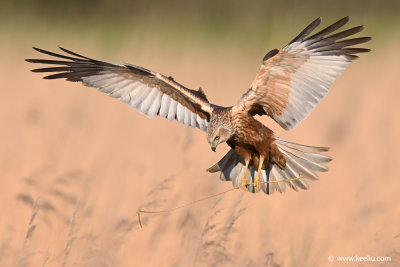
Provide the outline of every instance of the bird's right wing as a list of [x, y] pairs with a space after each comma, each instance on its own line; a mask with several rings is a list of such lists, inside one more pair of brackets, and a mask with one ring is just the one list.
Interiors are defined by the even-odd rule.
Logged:
[[292, 41], [280, 51], [275, 49], [267, 53], [259, 70], [249, 89], [242, 97], [237, 105], [232, 108], [248, 112], [252, 115], [267, 115], [271, 117], [282, 127], [287, 130], [291, 130], [309, 115], [309, 114], [328, 92], [332, 84], [357, 57], [355, 54], [370, 51], [369, 49], [348, 47], [369, 41], [371, 37], [364, 37], [349, 39], [344, 39], [363, 30], [363, 26], [355, 27], [335, 34], [329, 35], [339, 29], [349, 21], [349, 17], [345, 17], [314, 35], [308, 36], [320, 23], [322, 19], [317, 19], [307, 27]]
[[205, 131], [212, 111], [212, 108], [202, 90], [195, 91], [187, 88], [175, 81], [171, 77], [167, 77], [159, 73], [137, 66], [129, 64], [116, 64], [95, 60], [75, 53], [63, 48], [59, 49], [74, 57], [58, 54], [37, 48], [33, 48], [37, 51], [63, 60], [27, 59], [26, 61], [33, 63], [38, 63], [57, 66], [35, 69], [32, 72], [56, 72], [43, 78], [50, 79], [65, 78], [69, 81], [81, 81], [85, 86], [93, 87], [102, 92], [125, 103], [151, 118], [157, 115], [170, 120], [176, 120], [184, 125], [198, 128]]

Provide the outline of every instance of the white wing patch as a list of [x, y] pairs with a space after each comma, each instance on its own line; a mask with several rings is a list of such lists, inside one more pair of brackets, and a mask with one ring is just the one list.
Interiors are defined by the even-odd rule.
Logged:
[[[292, 129], [307, 117], [317, 104], [325, 97], [333, 83], [345, 70], [351, 63], [351, 60], [347, 59], [345, 55], [335, 56], [321, 56], [320, 53], [312, 50], [305, 50], [300, 53], [309, 57], [306, 62], [297, 69], [291, 76], [290, 92], [284, 113], [281, 115], [273, 114], [273, 119], [277, 121], [284, 129], [288, 130]], [[284, 50], [290, 53], [294, 53], [299, 50], [299, 43], [295, 42], [284, 48]]]
[[176, 120], [184, 125], [194, 128], [196, 127], [205, 132], [208, 124], [206, 120], [201, 118], [201, 117], [173, 99], [168, 95], [160, 91], [157, 86], [151, 87], [139, 81], [133, 81], [125, 78], [117, 74], [104, 72], [104, 74], [82, 77], [83, 84], [87, 86], [94, 87], [100, 91], [107, 94], [112, 97], [120, 100], [126, 103], [133, 108], [150, 118], [154, 118], [156, 115], [169, 120]]

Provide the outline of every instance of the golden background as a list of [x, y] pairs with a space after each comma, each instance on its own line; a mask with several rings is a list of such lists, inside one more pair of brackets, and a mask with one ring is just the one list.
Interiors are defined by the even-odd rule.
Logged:
[[[390, 256], [392, 260], [378, 266], [400, 266], [399, 144], [400, 128], [399, 81], [400, 1], [272, 1], [94, 1], [21, 1], [3, 0], [0, 4], [0, 123], [0, 266], [342, 266], [342, 262], [328, 262], [328, 256]], [[22, 59], [43, 57], [30, 48], [34, 46], [54, 51], [60, 46], [90, 57], [117, 63], [128, 62], [170, 75], [188, 87], [196, 89], [201, 86], [211, 102], [226, 106], [235, 104], [255, 76], [264, 54], [274, 48], [281, 48], [318, 16], [323, 16], [322, 26], [326, 26], [347, 15], [352, 16], [347, 28], [362, 24], [367, 27], [360, 36], [372, 36], [373, 40], [364, 46], [372, 49], [372, 53], [364, 54], [334, 83], [331, 91], [304, 122], [293, 131], [285, 132], [269, 118], [259, 118], [283, 138], [303, 144], [332, 147], [329, 154], [334, 157], [328, 173], [322, 173], [320, 181], [311, 182], [309, 191], [277, 193], [271, 196], [234, 191], [170, 213], [142, 215], [143, 229], [138, 224], [136, 209], [168, 209], [231, 188], [231, 184], [205, 171], [225, 154], [229, 147], [221, 145], [215, 154], [211, 151], [203, 132], [157, 118], [151, 120], [126, 105], [84, 86], [63, 81], [46, 81], [28, 70], [36, 67]], [[377, 266], [377, 262], [360, 262], [359, 266]]]

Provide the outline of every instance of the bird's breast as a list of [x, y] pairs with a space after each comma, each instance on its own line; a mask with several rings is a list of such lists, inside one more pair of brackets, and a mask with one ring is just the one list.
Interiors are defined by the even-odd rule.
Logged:
[[268, 149], [275, 138], [273, 132], [268, 128], [258, 121], [251, 116], [245, 116], [235, 120], [236, 134], [232, 138], [232, 143], [236, 145], [251, 147], [257, 150], [257, 151], [263, 149]]

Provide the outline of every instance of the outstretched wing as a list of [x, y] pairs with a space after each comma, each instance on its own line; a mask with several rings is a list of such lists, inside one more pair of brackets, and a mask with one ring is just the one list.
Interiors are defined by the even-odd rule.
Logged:
[[95, 88], [104, 93], [125, 103], [151, 118], [157, 115], [170, 120], [176, 120], [185, 125], [198, 128], [205, 131], [212, 109], [205, 95], [201, 89], [197, 91], [189, 89], [174, 81], [172, 77], [167, 77], [159, 73], [137, 66], [129, 64], [119, 65], [95, 60], [80, 55], [60, 47], [62, 51], [74, 57], [62, 55], [36, 48], [37, 51], [55, 57], [65, 59], [62, 60], [27, 59], [28, 62], [55, 65], [51, 67], [35, 69], [32, 72], [56, 72], [43, 78], [45, 79], [52, 79], [65, 78], [69, 81], [81, 81], [84, 85]]
[[275, 49], [266, 54], [263, 63], [250, 88], [242, 97], [234, 109], [244, 110], [253, 115], [269, 115], [282, 127], [287, 130], [291, 130], [307, 117], [312, 110], [328, 92], [332, 84], [357, 57], [355, 54], [370, 51], [369, 49], [348, 47], [369, 41], [371, 37], [365, 37], [341, 40], [363, 30], [363, 26], [356, 27], [331, 35], [330, 34], [343, 26], [349, 21], [349, 17], [345, 17], [330, 26], [311, 36], [307, 37], [321, 22], [321, 18], [317, 19], [307, 27], [292, 41], [280, 51]]

